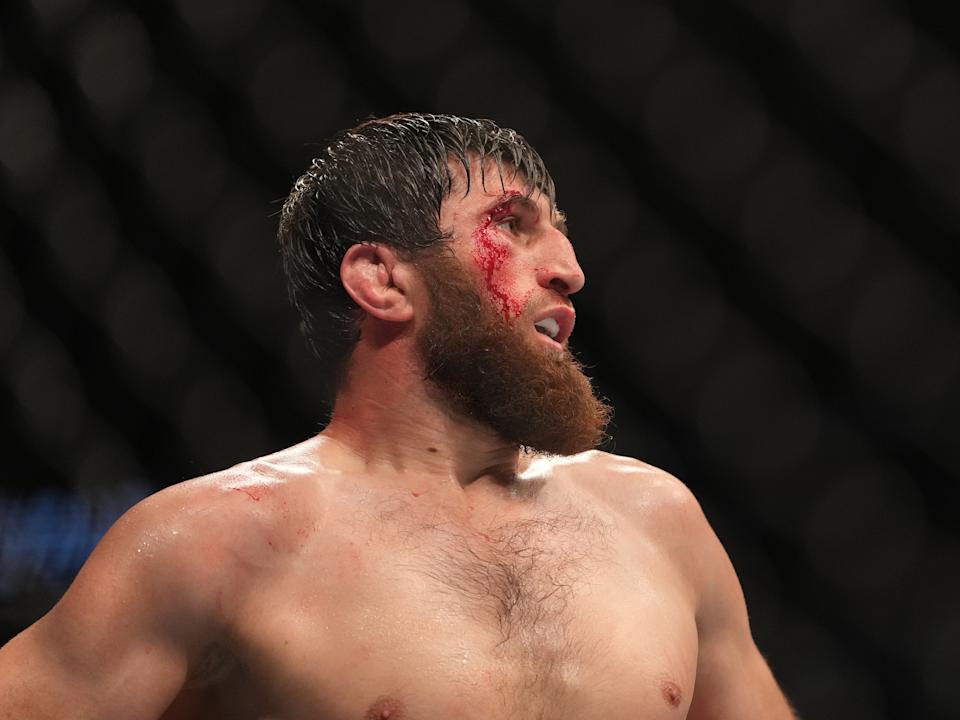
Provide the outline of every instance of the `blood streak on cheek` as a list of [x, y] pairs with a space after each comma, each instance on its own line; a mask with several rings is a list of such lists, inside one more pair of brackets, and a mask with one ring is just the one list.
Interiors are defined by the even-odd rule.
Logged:
[[485, 287], [499, 306], [500, 312], [505, 319], [517, 319], [522, 313], [524, 301], [511, 294], [508, 284], [501, 275], [509, 254], [509, 245], [495, 236], [495, 227], [510, 211], [510, 202], [512, 198], [520, 196], [520, 192], [512, 191], [506, 195], [500, 204], [492, 210], [474, 234], [475, 241], [473, 259], [483, 275]]

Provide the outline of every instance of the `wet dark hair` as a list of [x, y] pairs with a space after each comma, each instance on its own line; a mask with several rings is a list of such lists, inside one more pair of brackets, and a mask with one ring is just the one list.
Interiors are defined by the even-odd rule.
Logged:
[[383, 243], [396, 249], [409, 260], [450, 238], [439, 225], [441, 205], [455, 186], [450, 163], [460, 164], [466, 175], [465, 194], [471, 183], [470, 160], [480, 159], [481, 183], [486, 188], [485, 168], [492, 159], [501, 181], [515, 173], [524, 179], [528, 193], [538, 189], [554, 201], [554, 184], [541, 158], [521, 135], [485, 119], [471, 119], [454, 116], [410, 113], [369, 120], [336, 136], [296, 182], [283, 207], [278, 234], [290, 298], [300, 315], [302, 330], [312, 351], [322, 362], [328, 393], [337, 391], [350, 354], [359, 338], [360, 311], [340, 282], [340, 266], [346, 250], [353, 244], [368, 242]]

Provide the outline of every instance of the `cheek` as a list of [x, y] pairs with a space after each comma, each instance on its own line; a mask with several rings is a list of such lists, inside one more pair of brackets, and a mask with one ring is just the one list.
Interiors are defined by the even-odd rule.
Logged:
[[473, 259], [481, 274], [485, 289], [504, 319], [511, 320], [519, 318], [532, 291], [521, 293], [517, 290], [516, 278], [518, 269], [516, 259], [512, 256], [510, 244], [500, 239], [490, 222], [486, 222], [474, 233], [474, 244]]

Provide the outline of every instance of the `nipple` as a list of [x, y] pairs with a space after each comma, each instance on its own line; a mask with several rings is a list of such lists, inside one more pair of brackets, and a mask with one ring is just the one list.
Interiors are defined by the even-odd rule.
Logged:
[[680, 705], [682, 698], [682, 692], [679, 686], [675, 683], [671, 681], [663, 681], [661, 684], [661, 691], [665, 701], [672, 707], [676, 707]]
[[364, 716], [364, 720], [402, 720], [403, 716], [402, 707], [402, 703], [397, 699], [386, 696], [381, 696], [370, 708]]

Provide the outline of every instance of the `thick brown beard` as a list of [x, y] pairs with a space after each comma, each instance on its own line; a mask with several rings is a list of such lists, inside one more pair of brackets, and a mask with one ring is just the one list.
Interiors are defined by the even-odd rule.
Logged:
[[596, 396], [582, 366], [566, 347], [554, 349], [532, 344], [521, 321], [513, 326], [500, 318], [490, 303], [484, 302], [468, 275], [453, 257], [442, 255], [418, 259], [431, 297], [431, 311], [417, 340], [419, 352], [425, 368], [425, 379], [437, 389], [448, 407], [491, 428], [507, 441], [546, 453], [569, 455], [595, 448], [606, 438], [605, 429], [612, 415], [612, 408]]

